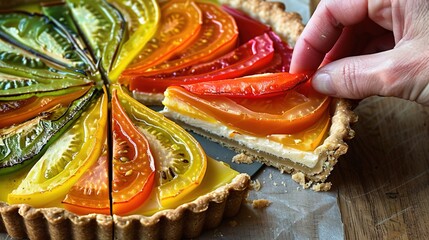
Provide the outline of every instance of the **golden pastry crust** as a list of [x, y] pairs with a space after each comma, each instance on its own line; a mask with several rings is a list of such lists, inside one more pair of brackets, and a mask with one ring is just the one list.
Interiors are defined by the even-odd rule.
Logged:
[[0, 232], [5, 232], [14, 238], [45, 239], [64, 239], [65, 235], [69, 239], [89, 240], [96, 239], [177, 239], [198, 237], [204, 229], [210, 229], [218, 226], [224, 217], [231, 217], [237, 214], [248, 193], [251, 178], [246, 174], [239, 174], [229, 183], [191, 202], [181, 205], [175, 209], [163, 210], [151, 216], [143, 216], [139, 215], [123, 216], [95, 214], [80, 216], [60, 208], [34, 208], [25, 204], [9, 205], [0, 201]]
[[199, 236], [204, 229], [210, 229], [219, 225], [224, 217], [231, 217], [237, 214], [243, 202], [247, 195], [250, 178], [247, 174], [241, 174], [234, 178], [232, 182], [196, 199], [192, 202], [181, 205], [175, 209], [160, 211], [149, 217], [138, 215], [126, 216], [122, 217], [114, 215], [114, 235], [115, 239], [172, 239], [193, 238]]
[[112, 239], [113, 221], [110, 215], [93, 214], [82, 216], [77, 215], [61, 208], [36, 208], [23, 204], [9, 205], [0, 201], [0, 232], [7, 232], [11, 237], [21, 239], [25, 238], [34, 239], [64, 239], [65, 235], [70, 239], [88, 240], [93, 239]]

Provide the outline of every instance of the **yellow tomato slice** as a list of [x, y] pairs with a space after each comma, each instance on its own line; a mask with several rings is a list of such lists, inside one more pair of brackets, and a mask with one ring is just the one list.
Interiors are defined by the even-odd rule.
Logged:
[[88, 108], [77, 120], [73, 126], [71, 127], [52, 144], [37, 163], [32, 168], [17, 188], [8, 195], [8, 202], [13, 204], [24, 203], [37, 207], [45, 207], [51, 202], [57, 200], [61, 201], [70, 189], [78, 180], [83, 174], [87, 170], [95, 163], [101, 154], [102, 149], [104, 142], [104, 137], [107, 121], [107, 94], [103, 94], [98, 100], [93, 102]]
[[160, 204], [163, 206], [170, 206], [179, 200], [185, 197], [199, 186], [206, 172], [207, 164], [207, 159], [204, 151], [201, 146], [188, 132], [178, 125], [168, 119], [161, 114], [146, 107], [130, 96], [119, 86], [113, 86], [113, 91], [117, 91], [118, 98], [123, 108], [138, 130], [144, 134], [149, 141], [151, 151], [155, 160], [155, 168], [157, 172], [157, 188]]
[[316, 147], [320, 145], [325, 138], [329, 128], [330, 124], [330, 114], [326, 110], [322, 117], [313, 125], [303, 131], [292, 134], [276, 134], [268, 135], [267, 138], [273, 141], [279, 142], [285, 146], [305, 151], [313, 151]]
[[165, 60], [166, 60], [175, 53], [184, 49], [197, 38], [202, 25], [202, 14], [195, 2], [182, 0], [184, 1], [171, 1], [163, 6], [161, 9], [161, 19], [159, 28], [154, 37], [146, 45], [132, 64], [130, 64], [123, 74], [127, 74], [139, 72], [143, 72], [150, 67], [160, 63]]
[[109, 0], [112, 2], [128, 16], [130, 38], [124, 42], [114, 63], [111, 72], [109, 72], [109, 80], [114, 83], [116, 82], [119, 76], [123, 71], [139, 53], [156, 32], [160, 18], [160, 11], [159, 6], [156, 0]]

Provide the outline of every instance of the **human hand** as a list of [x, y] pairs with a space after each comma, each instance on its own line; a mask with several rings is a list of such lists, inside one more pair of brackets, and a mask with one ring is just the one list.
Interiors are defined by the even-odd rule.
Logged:
[[315, 72], [312, 82], [315, 89], [328, 95], [354, 99], [361, 99], [372, 95], [393, 96], [411, 100], [429, 106], [429, 0], [322, 0], [296, 43], [292, 58], [290, 72], [294, 73], [308, 71]]

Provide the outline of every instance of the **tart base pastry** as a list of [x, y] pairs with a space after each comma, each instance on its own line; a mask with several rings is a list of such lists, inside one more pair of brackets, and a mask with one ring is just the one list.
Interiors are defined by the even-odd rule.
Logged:
[[174, 209], [163, 210], [151, 216], [133, 215], [125, 216], [94, 214], [80, 216], [60, 208], [34, 208], [25, 204], [15, 205], [10, 205], [0, 202], [0, 232], [5, 232], [13, 238], [46, 239], [64, 239], [67, 235], [68, 239], [140, 239], [177, 239], [198, 237], [203, 230], [217, 227], [224, 218], [235, 216], [238, 212], [249, 190], [250, 177], [246, 174], [239, 174], [230, 183], [216, 189], [208, 194], [199, 197], [194, 201], [181, 205]]

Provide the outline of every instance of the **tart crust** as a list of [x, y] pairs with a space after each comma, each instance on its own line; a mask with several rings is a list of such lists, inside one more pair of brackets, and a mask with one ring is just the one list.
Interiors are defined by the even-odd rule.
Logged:
[[80, 216], [60, 208], [36, 208], [23, 204], [9, 205], [0, 201], [0, 232], [4, 232], [14, 238], [45, 239], [77, 239], [81, 240], [102, 239], [177, 239], [198, 237], [203, 230], [217, 227], [224, 218], [235, 216], [238, 212], [248, 193], [250, 181], [250, 176], [246, 174], [239, 174], [229, 183], [205, 195], [199, 197], [194, 201], [181, 205], [174, 209], [160, 211], [151, 216], [134, 215], [126, 216], [92, 214]]

